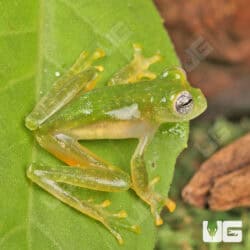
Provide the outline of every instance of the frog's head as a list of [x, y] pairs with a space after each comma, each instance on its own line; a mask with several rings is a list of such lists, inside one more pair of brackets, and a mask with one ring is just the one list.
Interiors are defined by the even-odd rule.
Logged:
[[191, 87], [187, 81], [185, 72], [180, 68], [177, 67], [172, 69], [167, 77], [163, 77], [161, 81], [165, 81], [166, 91], [167, 92], [163, 93], [162, 100], [166, 100], [166, 104], [162, 104], [161, 111], [160, 119], [166, 122], [178, 122], [191, 120], [199, 115], [204, 112], [207, 107], [207, 102], [205, 97], [200, 89]]

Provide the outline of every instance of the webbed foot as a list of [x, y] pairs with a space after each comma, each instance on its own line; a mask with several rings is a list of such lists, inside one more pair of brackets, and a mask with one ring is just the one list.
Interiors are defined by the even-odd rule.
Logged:
[[124, 243], [123, 236], [122, 238], [120, 231], [119, 233], [119, 229], [123, 229], [128, 230], [135, 233], [139, 234], [141, 230], [139, 225], [131, 225], [126, 218], [127, 218], [127, 214], [126, 211], [122, 210], [117, 213], [111, 214], [107, 216], [106, 217], [103, 222], [102, 222], [107, 229], [111, 232], [114, 237], [118, 240], [119, 244], [123, 244]]
[[156, 177], [150, 182], [148, 188], [147, 197], [146, 199], [151, 208], [151, 212], [155, 219], [155, 223], [157, 226], [163, 224], [163, 221], [160, 215], [160, 212], [163, 206], [167, 207], [170, 212], [172, 212], [175, 210], [176, 206], [175, 202], [168, 198], [167, 198], [160, 194], [156, 192], [155, 191], [155, 184], [159, 182], [160, 178], [161, 177]]
[[150, 65], [154, 64], [162, 59], [161, 54], [157, 53], [151, 57], [147, 58], [143, 56], [142, 52], [142, 48], [141, 46], [137, 44], [133, 44], [134, 52], [134, 57], [131, 62], [124, 67], [113, 76], [110, 80], [108, 84], [109, 86], [121, 84], [126, 84], [135, 83], [140, 81], [145, 78], [151, 80], [156, 78], [156, 74], [150, 71], [149, 69]]
[[125, 210], [121, 210], [115, 213], [112, 213], [103, 208], [109, 207], [111, 205], [111, 201], [109, 200], [105, 200], [100, 204], [93, 205], [93, 201], [89, 201], [94, 207], [98, 212], [100, 216], [98, 220], [106, 227], [117, 240], [119, 244], [123, 244], [124, 242], [123, 238], [120, 232], [119, 233], [120, 229], [123, 229], [128, 230], [135, 233], [140, 233], [140, 229], [139, 225], [132, 225], [128, 222], [126, 218], [128, 217], [127, 213]]

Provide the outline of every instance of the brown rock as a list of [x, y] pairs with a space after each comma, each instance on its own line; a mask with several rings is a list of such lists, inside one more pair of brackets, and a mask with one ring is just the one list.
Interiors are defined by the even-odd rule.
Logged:
[[216, 181], [210, 191], [211, 194], [208, 201], [209, 206], [213, 210], [227, 210], [236, 207], [246, 206], [250, 206], [250, 165], [243, 168], [221, 177], [217, 177]]
[[197, 207], [204, 207], [208, 206], [213, 210], [226, 210], [234, 207], [241, 206], [250, 205], [250, 133], [249, 133], [219, 151], [202, 164], [200, 168], [185, 188], [183, 189], [182, 196], [185, 201]]

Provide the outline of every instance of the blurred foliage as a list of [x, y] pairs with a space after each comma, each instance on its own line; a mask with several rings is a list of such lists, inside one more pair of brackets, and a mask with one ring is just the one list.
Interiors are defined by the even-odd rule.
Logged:
[[[165, 221], [164, 225], [159, 228], [156, 250], [222, 250], [246, 250], [250, 249], [250, 221], [248, 208], [239, 208], [224, 212], [217, 212], [193, 207], [183, 202], [181, 196], [181, 192], [183, 188], [203, 161], [210, 157], [214, 152], [250, 131], [250, 118], [245, 118], [236, 122], [230, 121], [222, 117], [216, 119], [213, 125], [209, 122], [197, 120], [191, 124], [189, 148], [180, 156], [176, 166], [175, 174], [171, 189], [170, 197], [176, 201], [177, 207], [172, 215], [165, 211], [163, 216]], [[202, 220], [243, 220], [243, 244], [223, 243], [204, 243], [202, 240]]]

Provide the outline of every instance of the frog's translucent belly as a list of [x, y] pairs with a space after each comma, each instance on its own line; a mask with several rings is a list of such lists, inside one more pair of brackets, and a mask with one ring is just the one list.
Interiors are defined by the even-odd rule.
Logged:
[[142, 120], [129, 120], [127, 121], [101, 121], [83, 126], [76, 127], [64, 132], [64, 133], [69, 135], [79, 140], [83, 139], [87, 140], [98, 139], [118, 139], [135, 138], [139, 138], [148, 133], [152, 130], [153, 125], [146, 121]]

